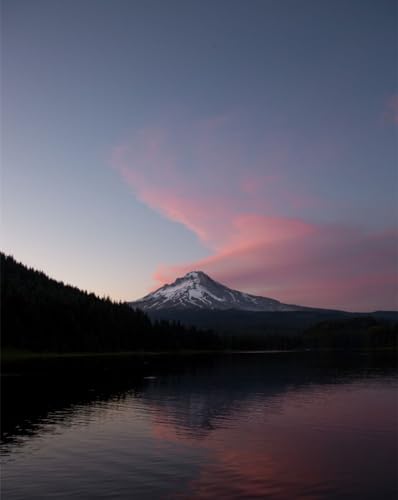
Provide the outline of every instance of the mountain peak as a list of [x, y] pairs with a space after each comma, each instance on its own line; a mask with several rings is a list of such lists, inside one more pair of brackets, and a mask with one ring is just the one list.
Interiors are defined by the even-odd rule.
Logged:
[[185, 274], [184, 278], [197, 278], [199, 276], [208, 276], [202, 271], [189, 271], [189, 272]]
[[252, 295], [246, 293], [231, 289], [224, 285], [215, 281], [202, 271], [196, 270], [187, 273], [182, 277], [177, 278], [173, 283], [165, 285], [155, 291], [136, 301], [130, 303], [131, 307], [140, 308], [146, 311], [154, 311], [170, 309], [175, 310], [228, 310], [230, 309], [252, 311], [284, 311], [299, 310], [304, 309], [299, 306], [292, 306], [281, 303], [274, 299]]
[[184, 276], [184, 278], [192, 278], [205, 277], [209, 277], [202, 271], [198, 270], [194, 270], [194, 271], [187, 272]]
[[212, 279], [208, 275], [202, 271], [198, 270], [194, 270], [194, 271], [187, 272], [182, 278], [177, 278], [177, 280], [186, 280], [200, 282], [204, 282]]

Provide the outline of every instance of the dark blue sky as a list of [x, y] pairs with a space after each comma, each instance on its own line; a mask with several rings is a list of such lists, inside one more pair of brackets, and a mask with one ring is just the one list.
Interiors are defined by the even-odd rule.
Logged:
[[[396, 257], [397, 189], [397, 6], [395, 1], [266, 0], [256, 1], [4, 0], [2, 5], [3, 189], [3, 249], [25, 262], [66, 281], [114, 298], [135, 299], [154, 284], [152, 276], [171, 280], [176, 273], [199, 265], [227, 284], [288, 301], [352, 308], [393, 307]], [[328, 281], [334, 293], [319, 295], [319, 288]], [[296, 248], [300, 258], [291, 259], [287, 248]], [[281, 261], [274, 256], [287, 254]]]

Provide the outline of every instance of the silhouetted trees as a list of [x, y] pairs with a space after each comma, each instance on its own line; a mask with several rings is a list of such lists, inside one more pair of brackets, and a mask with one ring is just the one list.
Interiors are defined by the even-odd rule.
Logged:
[[160, 321], [152, 323], [146, 314], [139, 310], [134, 310], [126, 304], [113, 302], [109, 299], [102, 299], [91, 293], [83, 292], [76, 288], [49, 278], [43, 273], [29, 268], [17, 262], [11, 257], [1, 254], [1, 336], [2, 346], [36, 351], [75, 352], [81, 351], [90, 352], [148, 350], [205, 349], [218, 347], [219, 339], [214, 333], [184, 326], [177, 322]]
[[229, 349], [238, 350], [273, 349], [340, 349], [344, 350], [363, 349], [396, 349], [398, 336], [397, 322], [370, 316], [348, 317], [320, 322], [303, 333], [292, 335], [287, 327], [285, 333], [275, 333], [272, 325], [256, 332], [243, 331], [217, 335], [212, 331], [185, 325], [178, 321], [151, 320], [143, 311], [132, 309], [128, 304], [112, 302], [109, 298], [104, 299], [49, 278], [43, 273], [26, 267], [1, 252], [1, 347], [36, 351], [59, 352], [90, 352], [199, 350]]
[[346, 350], [361, 349], [397, 349], [398, 345], [398, 324], [394, 321], [380, 319], [370, 316], [361, 316], [321, 322], [308, 329], [304, 334], [303, 339], [304, 345], [311, 348], [320, 349]]

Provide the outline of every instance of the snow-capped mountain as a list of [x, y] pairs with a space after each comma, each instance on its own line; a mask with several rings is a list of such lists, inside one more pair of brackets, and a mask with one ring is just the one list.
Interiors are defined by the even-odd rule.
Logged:
[[274, 299], [252, 295], [231, 289], [215, 281], [201, 271], [193, 271], [188, 273], [184, 276], [176, 279], [173, 283], [167, 284], [155, 291], [136, 301], [129, 303], [132, 307], [141, 309], [149, 312], [167, 310], [229, 310], [231, 309], [243, 311], [296, 311], [309, 309], [304, 307], [284, 304]]

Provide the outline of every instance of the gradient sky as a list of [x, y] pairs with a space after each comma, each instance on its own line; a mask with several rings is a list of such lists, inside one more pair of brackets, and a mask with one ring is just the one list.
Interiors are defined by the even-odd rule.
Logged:
[[397, 309], [398, 190], [396, 137], [398, 120], [397, 57], [397, 3], [392, 0], [179, 0], [2, 0], [2, 249], [21, 261], [63, 281], [114, 299], [132, 300], [190, 270], [201, 269], [231, 287], [293, 303], [358, 310]]

